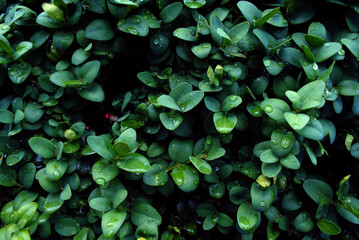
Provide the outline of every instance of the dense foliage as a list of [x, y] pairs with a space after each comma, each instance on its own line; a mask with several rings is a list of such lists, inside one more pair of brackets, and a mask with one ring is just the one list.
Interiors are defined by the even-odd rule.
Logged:
[[43, 3], [37, 0], [10, 1], [0, 0], [0, 159], [0, 198], [1, 214], [0, 239], [8, 240], [33, 239], [114, 239], [129, 240], [162, 239], [278, 239], [359, 239], [359, 208], [358, 191], [359, 127], [359, 5], [356, 1], [322, 0], [235, 1], [195, 0], [174, 1], [168, 0], [55, 0]]

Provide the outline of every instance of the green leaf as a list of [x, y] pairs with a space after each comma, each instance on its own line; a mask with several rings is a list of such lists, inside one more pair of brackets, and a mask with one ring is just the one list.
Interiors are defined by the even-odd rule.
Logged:
[[65, 20], [63, 11], [59, 7], [52, 3], [46, 3], [46, 2], [42, 4], [42, 7], [43, 9], [48, 15], [50, 17], [57, 22], [60, 22]]
[[86, 27], [85, 32], [85, 37], [92, 40], [102, 41], [106, 41], [110, 40], [114, 37], [114, 33], [110, 24], [107, 20], [99, 19], [95, 19]]
[[282, 100], [280, 99], [271, 98], [263, 101], [262, 101], [260, 105], [263, 110], [268, 116], [281, 123], [285, 123], [285, 113], [290, 111], [290, 108], [288, 104]]
[[310, 217], [308, 212], [302, 212], [295, 218], [293, 224], [298, 231], [305, 232], [309, 232], [313, 229], [314, 225], [314, 223], [312, 219]]
[[19, 151], [14, 153], [13, 153], [7, 156], [6, 160], [6, 164], [9, 166], [12, 166], [20, 162], [24, 157], [26, 152], [24, 151]]
[[174, 138], [170, 143], [168, 149], [168, 153], [171, 159], [171, 160], [175, 161], [179, 163], [186, 163], [189, 159], [190, 156], [192, 156], [193, 144], [192, 140], [179, 140], [181, 139]]
[[285, 156], [291, 152], [295, 146], [295, 144], [296, 140], [294, 135], [290, 132], [284, 133], [278, 130], [276, 130], [272, 132], [270, 146], [274, 155], [280, 158], [284, 157]]
[[106, 212], [112, 209], [112, 204], [111, 200], [107, 197], [94, 197], [96, 198], [92, 198], [89, 202], [89, 206], [93, 209], [97, 211], [104, 212]]
[[350, 149], [351, 155], [356, 158], [359, 159], [359, 142], [358, 142], [354, 144], [353, 144]]
[[75, 37], [73, 33], [71, 32], [62, 31], [60, 30], [61, 31], [56, 31], [53, 36], [53, 43], [56, 48], [57, 49], [61, 51], [65, 50], [70, 47]]
[[303, 186], [303, 187], [305, 191], [309, 196], [311, 198], [319, 205], [322, 200], [323, 199], [327, 199], [332, 202], [333, 196], [333, 191], [331, 187], [326, 183], [320, 180], [314, 179], [308, 179], [304, 181]]
[[146, 157], [143, 156], [143, 155], [136, 153], [134, 153], [130, 155], [122, 158], [116, 162], [116, 165], [120, 168], [126, 171], [136, 173], [142, 173], [147, 172], [150, 168], [150, 164]]
[[315, 167], [317, 164], [317, 158], [315, 154], [312, 149], [307, 145], [309, 144], [304, 143], [304, 146], [308, 155], [309, 155], [310, 159]]
[[138, 203], [133, 207], [131, 215], [131, 221], [137, 226], [138, 226], [142, 225], [145, 221], [150, 220], [151, 220], [155, 221], [157, 225], [160, 225], [162, 221], [162, 217], [161, 216], [156, 209], [149, 204], [145, 202], [142, 202]]
[[302, 68], [300, 61], [300, 59], [304, 58], [304, 57], [303, 53], [299, 50], [295, 48], [289, 47], [288, 47], [278, 50], [278, 56], [284, 61], [289, 63], [294, 66], [298, 68]]
[[[265, 31], [258, 29], [253, 30], [253, 32], [257, 37], [260, 41], [267, 51], [271, 51], [271, 49], [277, 46], [277, 42], [275, 38], [269, 33]], [[283, 50], [284, 52], [284, 49]]]
[[352, 40], [347, 38], [343, 38], [342, 40], [341, 38], [341, 41], [350, 51], [358, 60], [359, 58], [359, 48], [357, 47], [358, 45], [358, 39]]
[[11, 65], [8, 71], [8, 73], [9, 77], [14, 84], [20, 84], [24, 82], [29, 76], [31, 72], [32, 68], [32, 67], [29, 63], [25, 62], [18, 62], [20, 63], [15, 63]]
[[212, 15], [210, 18], [210, 25], [211, 35], [214, 41], [217, 45], [222, 46], [223, 40], [222, 35], [221, 37], [218, 33], [218, 29], [222, 29], [222, 32], [224, 28], [225, 28], [222, 22], [216, 15]]
[[185, 165], [181, 165], [172, 170], [171, 175], [175, 183], [182, 191], [187, 192], [191, 192], [195, 190], [198, 186], [199, 182], [199, 175], [196, 169], [190, 166]]
[[252, 183], [250, 192], [252, 201], [252, 206], [255, 210], [263, 212], [264, 211], [269, 208], [277, 196], [277, 192], [276, 185], [267, 187], [265, 188], [260, 187], [255, 181], [254, 183]]
[[161, 154], [163, 154], [165, 150], [161, 143], [160, 143], [156, 141], [154, 142], [152, 142], [152, 143], [147, 150], [147, 156], [151, 158], [155, 158], [156, 157], [161, 156]]
[[340, 203], [335, 205], [336, 209], [341, 216], [350, 222], [354, 223], [355, 224], [359, 224], [359, 210], [358, 212], [359, 206], [359, 200], [356, 198], [352, 196], [347, 196], [343, 198], [344, 202], [338, 202]]
[[14, 60], [17, 60], [18, 59], [29, 51], [30, 51], [33, 46], [33, 44], [32, 43], [27, 41], [22, 41], [24, 42], [20, 42], [16, 47], [16, 48], [13, 58], [14, 56]]
[[148, 86], [153, 88], [157, 88], [159, 86], [159, 82], [154, 78], [150, 72], [146, 71], [145, 72], [141, 72], [137, 74], [137, 78], [142, 82]]
[[192, 53], [198, 57], [198, 58], [203, 59], [207, 58], [211, 51], [212, 47], [210, 43], [202, 43], [196, 46], [193, 46], [191, 49]]
[[40, 25], [48, 28], [53, 29], [61, 28], [63, 26], [63, 22], [58, 22], [56, 21], [52, 18], [45, 12], [43, 12], [39, 14], [36, 19], [36, 23]]
[[159, 164], [155, 164], [151, 165], [149, 170], [143, 175], [143, 182], [148, 185], [151, 186], [164, 186], [168, 180], [168, 175], [164, 166]]
[[186, 112], [191, 110], [197, 105], [200, 103], [204, 96], [204, 92], [200, 91], [193, 91], [183, 95], [178, 99], [177, 103], [181, 111], [182, 112]]
[[222, 227], [229, 227], [233, 226], [234, 222], [233, 221], [229, 216], [225, 214], [220, 212], [221, 213], [217, 213], [218, 219], [219, 217], [218, 221], [218, 225]]
[[52, 160], [46, 164], [46, 173], [49, 178], [56, 181], [60, 179], [65, 173], [68, 167], [68, 162], [64, 161]]
[[322, 219], [317, 222], [317, 225], [321, 231], [327, 235], [337, 235], [341, 232], [341, 228], [335, 223], [331, 221], [326, 219]]
[[59, 209], [63, 205], [64, 201], [60, 198], [60, 194], [54, 193], [50, 193], [47, 197], [44, 204], [44, 211], [46, 214], [50, 214], [53, 213]]
[[72, 195], [71, 188], [69, 184], [67, 184], [62, 191], [60, 195], [60, 199], [65, 201], [71, 199]]
[[254, 210], [254, 208], [246, 203], [242, 203], [238, 209], [237, 214], [237, 222], [240, 228], [247, 231], [248, 230], [252, 229], [257, 223], [257, 222], [259, 219], [259, 213]]
[[56, 85], [60, 87], [67, 87], [66, 82], [69, 81], [75, 80], [77, 79], [75, 75], [72, 72], [68, 71], [58, 71], [60, 72], [56, 72], [50, 75], [50, 81]]
[[15, 222], [20, 221], [24, 221], [27, 223], [31, 221], [35, 214], [38, 207], [38, 203], [34, 202], [29, 202], [31, 203], [28, 203], [19, 208], [16, 212], [15, 218]]
[[213, 214], [210, 215], [208, 215], [203, 222], [203, 228], [206, 232], [207, 231], [213, 228], [214, 226], [215, 228], [216, 222], [216, 221], [211, 220], [214, 219], [218, 218], [219, 217]]
[[261, 18], [262, 13], [253, 3], [246, 1], [239, 1], [237, 4], [238, 7], [241, 12], [247, 21], [251, 23], [251, 25], [255, 25], [257, 21]]
[[265, 150], [260, 156], [260, 160], [265, 163], [274, 163], [279, 161], [279, 158], [273, 154], [273, 153], [272, 149], [267, 149], [269, 150]]
[[314, 49], [313, 50], [313, 54], [317, 63], [323, 62], [334, 55], [339, 52], [339, 51], [342, 47], [340, 43], [334, 42], [327, 42], [318, 47]]
[[102, 231], [105, 237], [110, 238], [112, 238], [118, 231], [122, 225], [125, 220], [127, 214], [126, 211], [122, 210], [112, 209], [111, 211], [107, 212], [102, 216], [101, 225]]
[[204, 174], [210, 174], [212, 172], [212, 168], [210, 164], [206, 161], [202, 159], [196, 157], [190, 156], [189, 158], [192, 163], [196, 168], [198, 171]]
[[273, 18], [274, 15], [280, 12], [280, 8], [279, 7], [274, 9], [264, 11], [261, 18], [255, 22], [255, 27], [259, 27], [259, 28], [264, 24], [270, 19]]
[[44, 158], [51, 158], [56, 157], [55, 150], [55, 145], [50, 141], [44, 138], [40, 137], [31, 137], [28, 142], [31, 149], [38, 155]]
[[178, 106], [176, 101], [171, 96], [167, 95], [163, 95], [161, 96], [157, 99], [157, 102], [162, 106], [172, 109], [176, 110], [181, 111], [180, 107]]
[[224, 134], [230, 133], [234, 128], [237, 122], [237, 118], [234, 114], [230, 113], [229, 113], [217, 112], [219, 113], [214, 113], [213, 118], [214, 123], [216, 128], [219, 133]]
[[324, 138], [324, 129], [321, 123], [316, 119], [312, 119], [304, 128], [300, 130], [296, 130], [297, 133], [309, 139], [316, 140], [320, 140]]
[[27, 163], [22, 167], [21, 167], [18, 173], [19, 182], [26, 188], [30, 188], [32, 185], [35, 175], [36, 171], [36, 167], [35, 164], [31, 163]]
[[112, 145], [109, 139], [105, 136], [91, 136], [87, 138], [87, 142], [90, 147], [98, 154], [107, 160], [112, 161], [114, 161], [116, 158], [116, 152], [113, 150]]
[[84, 62], [90, 57], [91, 53], [87, 51], [86, 51], [82, 48], [78, 48], [73, 54], [71, 58], [71, 63], [77, 66], [78, 65], [82, 64]]
[[215, 98], [210, 96], [206, 96], [204, 99], [205, 104], [208, 110], [212, 111], [213, 112], [217, 112], [221, 111], [221, 105]]
[[64, 217], [66, 218], [58, 218], [55, 222], [54, 227], [56, 232], [62, 236], [64, 236], [66, 237], [75, 235], [80, 229], [80, 223], [76, 220], [72, 218]]
[[111, 164], [106, 161], [105, 161], [102, 160], [95, 163], [92, 168], [92, 177], [96, 183], [101, 185], [110, 181], [118, 175], [120, 171], [119, 170], [117, 166], [113, 164]]
[[97, 102], [103, 102], [105, 97], [105, 94], [102, 88], [98, 83], [94, 82], [92, 82], [92, 83], [85, 87], [80, 89], [79, 90], [78, 92], [81, 97], [90, 101]]
[[218, 199], [222, 198], [225, 192], [226, 188], [224, 183], [220, 181], [217, 182], [212, 184], [211, 184], [208, 189], [211, 197]]
[[228, 32], [228, 36], [230, 37], [232, 45], [233, 44], [235, 44], [242, 40], [247, 34], [249, 30], [250, 26], [249, 22], [243, 22], [239, 24], [238, 24], [230, 29]]
[[354, 80], [343, 80], [338, 83], [337, 88], [340, 94], [344, 96], [355, 96], [359, 95], [359, 82], [358, 82]]
[[300, 167], [300, 163], [298, 159], [296, 158], [294, 154], [291, 153], [286, 156], [280, 159], [280, 163], [285, 167], [289, 169], [291, 169], [298, 170]]
[[0, 122], [3, 123], [12, 123], [14, 120], [15, 115], [10, 111], [5, 109], [0, 109]]
[[17, 194], [17, 195], [13, 201], [13, 209], [16, 210], [20, 209], [23, 206], [34, 201], [38, 196], [38, 193], [28, 192], [30, 191], [24, 190]]
[[124, 130], [120, 135], [118, 139], [120, 141], [125, 143], [129, 146], [131, 150], [135, 147], [136, 143], [136, 141], [137, 135], [135, 130], [131, 128], [127, 128], [129, 129]]
[[222, 105], [222, 110], [225, 112], [227, 112], [239, 106], [242, 102], [242, 98], [240, 96], [236, 95], [229, 95], [223, 100]]
[[6, 52], [7, 54], [12, 55], [13, 53], [13, 49], [12, 49], [10, 44], [8, 40], [1, 34], [0, 35], [0, 48]]
[[187, 28], [177, 28], [173, 33], [174, 36], [180, 39], [187, 41], [195, 41], [195, 37], [196, 38], [192, 30], [193, 29]]
[[309, 122], [310, 118], [309, 116], [303, 113], [287, 112], [284, 114], [285, 119], [291, 127], [295, 130], [300, 130], [304, 128], [307, 124]]
[[271, 59], [267, 58], [263, 58], [263, 64], [268, 72], [270, 74], [274, 76], [278, 75], [283, 69], [283, 63], [275, 61]]
[[117, 24], [117, 26], [119, 30], [130, 34], [144, 37], [148, 35], [149, 31], [149, 27], [146, 20], [140, 15], [131, 15], [130, 17], [126, 19], [127, 20], [121, 19]]
[[177, 112], [170, 112], [166, 113], [162, 113], [159, 115], [161, 123], [163, 124], [165, 128], [172, 131], [176, 129], [180, 126], [184, 119], [182, 114]]
[[310, 63], [306, 60], [302, 59], [300, 61], [303, 68], [309, 80], [312, 80], [319, 79], [319, 69], [317, 63]]
[[206, 0], [184, 0], [184, 4], [189, 8], [193, 9], [197, 9], [205, 5], [206, 4]]
[[159, 15], [162, 20], [162, 21], [164, 24], [169, 23], [176, 19], [181, 12], [183, 7], [183, 4], [180, 2], [175, 2], [173, 3], [168, 5], [161, 10], [160, 15]]
[[27, 104], [24, 110], [24, 117], [27, 122], [31, 123], [35, 123], [40, 120], [40, 119], [43, 115], [45, 111], [43, 110], [41, 105], [40, 105], [36, 103], [32, 102], [28, 104]]
[[263, 162], [261, 166], [261, 170], [264, 176], [265, 175], [267, 177], [272, 178], [276, 176], [280, 173], [282, 169], [282, 165], [278, 162], [274, 163], [265, 163]]
[[289, 192], [283, 196], [281, 203], [282, 208], [288, 211], [295, 211], [301, 208], [303, 204], [299, 199], [297, 195], [294, 191], [291, 191]]
[[[302, 45], [301, 47], [306, 58], [312, 62], [316, 63], [315, 62], [315, 58], [311, 50], [307, 45], [303, 44]], [[302, 65], [309, 65], [307, 64], [303, 64], [302, 62]]]

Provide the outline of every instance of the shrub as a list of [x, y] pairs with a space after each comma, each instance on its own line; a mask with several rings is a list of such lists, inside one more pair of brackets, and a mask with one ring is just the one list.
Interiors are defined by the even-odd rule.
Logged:
[[0, 0], [0, 82], [2, 97], [0, 103], [0, 119], [2, 130], [0, 135], [1, 239], [124, 239], [162, 239], [219, 239], [222, 235], [229, 239], [351, 239], [359, 238], [359, 202], [357, 195], [359, 144], [358, 134], [359, 96], [358, 68], [359, 48], [359, 5], [354, 1], [322, 0], [242, 1], [186, 0], [182, 1], [156, 0], [55, 0], [43, 3], [36, 0], [12, 1]]

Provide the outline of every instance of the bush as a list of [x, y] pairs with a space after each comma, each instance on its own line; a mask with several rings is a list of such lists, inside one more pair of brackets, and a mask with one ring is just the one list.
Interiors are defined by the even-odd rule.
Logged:
[[169, 0], [54, 0], [48, 4], [37, 0], [12, 1], [0, 0], [0, 84], [1, 88], [0, 119], [2, 130], [0, 135], [1, 239], [101, 239], [141, 240], [148, 239], [218, 239], [224, 236], [228, 239], [359, 239], [359, 202], [357, 195], [359, 144], [359, 84], [358, 80], [359, 36], [359, 6], [355, 1], [321, 0], [238, 1], [188, 0], [174, 2]]

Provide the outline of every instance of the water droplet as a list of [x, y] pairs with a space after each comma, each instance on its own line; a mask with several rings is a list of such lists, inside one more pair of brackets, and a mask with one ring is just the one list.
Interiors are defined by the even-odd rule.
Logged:
[[196, 180], [194, 180], [193, 183], [194, 185], [198, 185], [199, 182]]
[[304, 66], [307, 66], [308, 64], [307, 60], [306, 62], [305, 60], [303, 63]]
[[317, 63], [314, 63], [312, 67], [314, 71], [317, 71], [318, 70], [318, 66]]
[[281, 147], [285, 149], [289, 147], [291, 143], [291, 139], [287, 136], [283, 136], [281, 140]]
[[228, 98], [232, 101], [236, 101], [238, 98], [238, 96], [234, 95], [233, 95]]
[[219, 221], [219, 217], [215, 214], [214, 214], [211, 219], [211, 221], [214, 225], [215, 224]]
[[260, 204], [260, 206], [264, 207], [265, 205], [265, 201], [261, 201]]
[[282, 19], [284, 20], [282, 21], [284, 24], [288, 22], [287, 21], [286, 19]]
[[105, 183], [105, 180], [102, 178], [97, 178], [96, 180], [96, 184], [97, 182], [100, 186], [101, 185]]
[[61, 176], [61, 172], [59, 170], [55, 170], [54, 173], [54, 179], [59, 179]]
[[129, 33], [136, 35], [140, 34], [139, 33], [136, 29], [132, 27], [128, 27], [127, 30]]
[[154, 46], [155, 45], [158, 45], [160, 42], [161, 41], [157, 38], [156, 37], [153, 41]]
[[332, 45], [330, 43], [326, 43], [324, 44], [326, 47], [330, 47]]
[[344, 56], [345, 55], [345, 51], [346, 50], [342, 49], [338, 52], [339, 55]]
[[266, 59], [264, 59], [263, 62], [264, 66], [269, 67], [270, 65], [270, 60]]
[[120, 20], [117, 24], [118, 27], [122, 26], [125, 22], [125, 20]]
[[272, 106], [268, 105], [266, 106], [265, 106], [263, 110], [267, 113], [271, 113], [273, 110]]
[[184, 182], [182, 178], [176, 178], [175, 181], [178, 186], [182, 186]]

